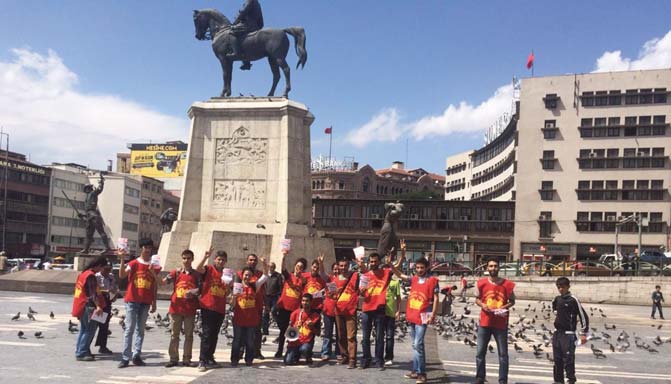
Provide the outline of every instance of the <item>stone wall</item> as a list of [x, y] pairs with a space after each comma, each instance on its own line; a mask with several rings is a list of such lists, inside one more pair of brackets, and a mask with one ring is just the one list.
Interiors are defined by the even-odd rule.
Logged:
[[[667, 292], [667, 296], [671, 295], [671, 277], [568, 277], [571, 281], [571, 291], [584, 303], [601, 303], [635, 305], [649, 305], [651, 301], [651, 294], [656, 285], [661, 285], [663, 293]], [[509, 279], [516, 283], [515, 291], [516, 297], [521, 300], [552, 300], [558, 293], [555, 285], [556, 277], [513, 277]], [[441, 287], [454, 284], [460, 286], [458, 277], [451, 277], [447, 278], [441, 277]], [[468, 291], [468, 296], [473, 297], [476, 293], [475, 288]], [[474, 283], [474, 278], [468, 278], [469, 283]]]

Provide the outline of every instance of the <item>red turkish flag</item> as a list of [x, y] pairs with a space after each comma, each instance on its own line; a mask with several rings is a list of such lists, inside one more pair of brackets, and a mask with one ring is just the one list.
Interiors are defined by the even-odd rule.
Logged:
[[332, 132], [332, 127], [327, 127], [329, 128], [325, 128], [324, 133], [327, 134], [331, 134]]
[[526, 69], [531, 69], [533, 65], [535, 57], [534, 56], [533, 52], [532, 51], [528, 57], [526, 67], [528, 68]]

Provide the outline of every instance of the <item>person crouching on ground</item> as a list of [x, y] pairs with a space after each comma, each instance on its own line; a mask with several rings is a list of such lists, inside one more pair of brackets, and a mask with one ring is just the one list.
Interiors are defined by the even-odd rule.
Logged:
[[285, 365], [294, 365], [298, 363], [300, 357], [304, 357], [307, 365], [312, 365], [313, 342], [315, 335], [319, 328], [320, 314], [312, 308], [312, 303], [313, 299], [311, 294], [306, 293], [301, 296], [301, 304], [300, 308], [292, 312], [290, 319], [290, 325], [298, 330], [298, 339], [287, 343], [287, 351], [284, 358]]
[[174, 288], [169, 309], [169, 314], [171, 321], [171, 337], [168, 351], [170, 360], [165, 366], [168, 368], [176, 366], [179, 360], [179, 348], [180, 334], [182, 330], [182, 324], [185, 337], [183, 349], [183, 366], [188, 367], [194, 367], [192, 360], [192, 354], [193, 334], [195, 323], [195, 318], [196, 312], [199, 307], [198, 294], [201, 279], [200, 275], [192, 266], [194, 255], [192, 251], [187, 249], [182, 252], [182, 266], [178, 269], [173, 270], [163, 279], [163, 283], [174, 283]]
[[247, 366], [251, 366], [255, 357], [255, 337], [261, 322], [262, 313], [258, 311], [258, 303], [263, 301], [263, 286], [267, 281], [268, 266], [264, 258], [260, 258], [263, 268], [263, 272], [259, 278], [252, 284], [251, 280], [255, 272], [251, 267], [247, 267], [242, 270], [242, 278], [240, 283], [236, 283], [238, 288], [234, 287], [232, 298], [233, 316], [233, 325], [234, 335], [230, 357], [232, 366], [236, 368], [241, 357], [241, 347], [244, 342], [245, 354], [244, 358]]
[[79, 333], [76, 346], [76, 357], [77, 361], [94, 361], [95, 359], [90, 350], [90, 345], [100, 323], [91, 319], [92, 315], [101, 316], [106, 303], [97, 282], [95, 274], [99, 272], [107, 265], [107, 261], [105, 257], [100, 256], [90, 262], [84, 271], [80, 273], [76, 280], [72, 311], [72, 316], [78, 318], [80, 322]]

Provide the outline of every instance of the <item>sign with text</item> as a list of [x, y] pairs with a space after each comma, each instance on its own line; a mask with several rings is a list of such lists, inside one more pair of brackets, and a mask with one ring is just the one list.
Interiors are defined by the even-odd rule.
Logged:
[[140, 175], [157, 178], [164, 178], [179, 177], [183, 176], [186, 164], [188, 144], [179, 143], [181, 144], [132, 144], [130, 158], [130, 174]]

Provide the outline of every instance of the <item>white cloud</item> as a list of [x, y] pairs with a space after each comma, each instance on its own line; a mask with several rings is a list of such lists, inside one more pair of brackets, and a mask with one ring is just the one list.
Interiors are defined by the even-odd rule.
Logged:
[[404, 129], [399, 123], [399, 116], [398, 111], [394, 108], [388, 108], [381, 111], [376, 115], [372, 119], [362, 126], [349, 132], [346, 136], [344, 140], [348, 143], [356, 147], [361, 148], [365, 146], [370, 142], [375, 141], [396, 141], [403, 133]]
[[622, 52], [619, 50], [606, 52], [596, 60], [594, 72], [602, 72], [651, 69], [671, 68], [671, 30], [664, 37], [652, 39], [646, 42], [639, 53], [638, 58], [634, 60], [622, 56]]
[[420, 140], [432, 136], [443, 136], [455, 133], [464, 133], [479, 132], [484, 130], [491, 125], [505, 112], [511, 112], [513, 88], [511, 84], [499, 87], [487, 100], [476, 106], [472, 105], [465, 101], [462, 101], [457, 105], [450, 104], [441, 115], [427, 116], [415, 122], [410, 125], [410, 133], [415, 139]]
[[0, 61], [0, 123], [10, 135], [10, 150], [29, 154], [32, 162], [47, 164], [53, 162], [74, 162], [100, 168], [105, 167], [107, 159], [114, 159], [117, 152], [124, 151], [128, 142], [186, 139], [189, 121], [155, 112], [147, 107], [114, 95], [86, 94], [77, 90], [78, 77], [66, 66], [58, 55], [50, 50], [46, 56], [27, 49], [13, 49], [14, 60]]

